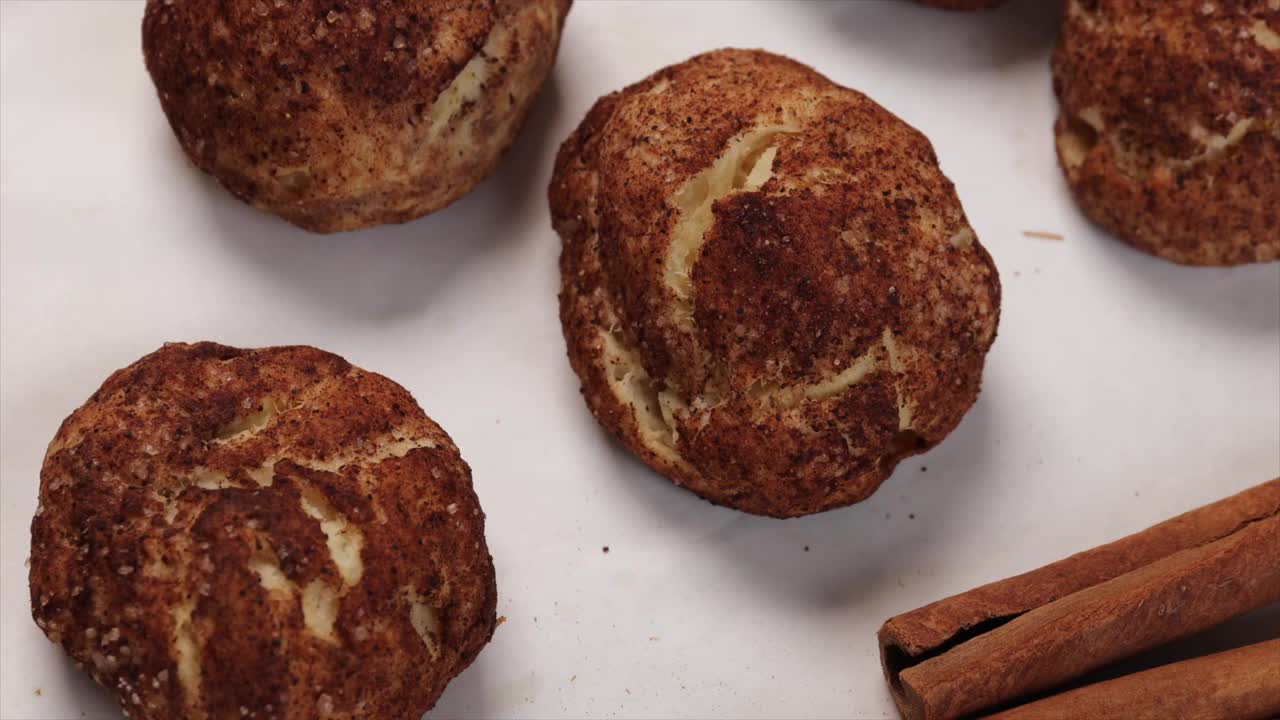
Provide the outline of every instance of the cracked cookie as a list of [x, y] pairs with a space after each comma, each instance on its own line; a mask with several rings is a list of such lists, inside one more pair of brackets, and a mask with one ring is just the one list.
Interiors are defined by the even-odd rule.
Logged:
[[871, 494], [903, 458], [941, 442], [977, 398], [986, 353], [995, 337], [1001, 294], [996, 267], [977, 239], [926, 137], [859, 92], [836, 85], [805, 65], [766, 52], [729, 49], [700, 55], [599, 100], [560, 150], [548, 194], [554, 225], [562, 239], [560, 312], [568, 353], [589, 408], [603, 425], [652, 468], [714, 503], [777, 518], [804, 515], [858, 502]]
[[1215, 0], [1204, 2], [1153, 0], [1072, 0], [1066, 3], [1063, 31], [1053, 61], [1054, 88], [1061, 106], [1054, 130], [1059, 161], [1077, 203], [1090, 218], [1122, 240], [1139, 249], [1177, 263], [1192, 265], [1231, 265], [1280, 259], [1280, 0]]
[[222, 2], [148, 0], [143, 25], [143, 52], [165, 114], [189, 159], [244, 201], [314, 232], [333, 232], [408, 221], [440, 209], [468, 193], [492, 172], [518, 133], [553, 64], [570, 0], [363, 0], [335, 3], [316, 0], [226, 0]]
[[418, 718], [435, 703], [447, 683], [472, 662], [495, 630], [495, 573], [484, 537], [484, 516], [471, 486], [470, 471], [447, 434], [424, 414], [406, 389], [314, 347], [283, 347], [249, 350], [204, 343], [170, 344], [112, 375], [86, 403], [63, 422], [48, 450], [41, 473], [40, 503], [32, 524], [30, 587], [34, 618], [41, 629], [116, 697], [129, 717], [144, 720], [245, 718]]

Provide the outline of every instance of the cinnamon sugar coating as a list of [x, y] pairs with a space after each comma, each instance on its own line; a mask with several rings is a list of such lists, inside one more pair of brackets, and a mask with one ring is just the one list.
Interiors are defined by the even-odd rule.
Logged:
[[1174, 262], [1191, 265], [1231, 265], [1280, 259], [1280, 3], [1275, 0], [1215, 0], [1208, 2], [1149, 0], [1071, 0], [1066, 6], [1060, 42], [1053, 60], [1054, 85], [1061, 109], [1054, 131], [1059, 160], [1077, 202], [1088, 216], [1122, 240], [1142, 250]]
[[492, 172], [514, 139], [553, 64], [569, 0], [358, 0], [337, 4], [315, 0], [229, 0], [222, 2], [187, 0], [147, 0], [142, 47], [164, 111], [189, 158], [244, 201], [314, 232], [332, 232], [411, 220], [441, 208], [466, 194]]
[[254, 718], [286, 720], [321, 718], [418, 718], [434, 704], [448, 682], [471, 663], [495, 630], [495, 575], [484, 537], [484, 517], [470, 482], [470, 471], [447, 434], [426, 416], [403, 387], [313, 347], [283, 347], [248, 350], [201, 343], [168, 345], [116, 373], [58, 429], [41, 470], [40, 505], [32, 524], [30, 584], [33, 613], [40, 628], [116, 697], [128, 716], [139, 720]]
[[926, 138], [862, 94], [836, 85], [806, 66], [763, 51], [721, 50], [669, 67], [598, 102], [560, 150], [549, 194], [554, 226], [563, 239], [561, 317], [570, 357], [590, 409], [604, 426], [654, 469], [711, 501], [755, 513], [789, 518], [858, 502], [873, 492], [902, 458], [937, 444], [953, 429], [978, 394], [985, 354], [996, 334], [1000, 293], [996, 268], [976, 237]]

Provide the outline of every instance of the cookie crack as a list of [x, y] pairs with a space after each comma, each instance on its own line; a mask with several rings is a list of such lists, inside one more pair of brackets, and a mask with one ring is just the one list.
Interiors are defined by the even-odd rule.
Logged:
[[694, 176], [672, 195], [670, 202], [679, 212], [665, 260], [663, 278], [674, 299], [673, 313], [678, 324], [686, 330], [692, 329], [693, 293], [691, 275], [715, 218], [713, 211], [714, 203], [735, 193], [758, 191], [773, 175], [773, 165], [777, 151], [775, 141], [779, 135], [798, 132], [796, 125], [780, 124], [756, 128], [736, 138], [712, 164]]

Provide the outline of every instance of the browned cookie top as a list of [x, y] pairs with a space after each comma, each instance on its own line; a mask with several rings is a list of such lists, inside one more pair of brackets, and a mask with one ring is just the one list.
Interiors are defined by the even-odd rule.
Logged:
[[143, 26], [143, 51], [163, 108], [181, 144], [197, 166], [210, 173], [241, 199], [310, 230], [328, 232], [410, 220], [457, 200], [490, 173], [514, 137], [552, 65], [569, 0], [357, 0], [341, 3], [284, 0], [148, 0]]
[[203, 343], [168, 345], [115, 374], [59, 428], [41, 471], [40, 506], [32, 526], [31, 587], [34, 616], [41, 628], [115, 694], [132, 718], [241, 718], [243, 707], [263, 718], [416, 718], [433, 704], [448, 681], [470, 663], [493, 632], [495, 601], [494, 574], [484, 538], [484, 518], [470, 483], [470, 473], [450, 439], [397, 384], [313, 347], [244, 350]]
[[1124, 170], [1137, 174], [1170, 160], [1191, 161], [1242, 139], [1247, 131], [1280, 135], [1280, 4], [1266, 0], [1207, 0], [1202, 2], [1157, 0], [1072, 0], [1066, 4], [1066, 28], [1054, 60], [1054, 85], [1064, 110], [1107, 136], [1124, 150], [1120, 157]]
[[1280, 4], [1272, 0], [1212, 0], [1204, 2], [1151, 0], [1072, 0], [1066, 4], [1063, 32], [1053, 63], [1055, 89], [1061, 105], [1056, 130], [1057, 152], [1075, 197], [1087, 214], [1120, 238], [1144, 250], [1179, 263], [1202, 265], [1267, 261], [1280, 257], [1280, 98]]
[[601, 99], [561, 149], [550, 191], [553, 221], [564, 239], [562, 313], [571, 356], [597, 415], [658, 468], [714, 500], [768, 514], [800, 514], [864, 498], [897, 462], [904, 432], [911, 450], [941, 440], [976, 396], [983, 356], [994, 335], [1000, 295], [994, 267], [969, 228], [950, 182], [941, 173], [928, 139], [872, 101], [791, 60], [761, 51], [721, 50], [662, 70], [634, 86]]
[[259, 163], [294, 156], [301, 162], [307, 156], [339, 148], [343, 135], [377, 115], [409, 121], [416, 103], [429, 102], [447, 87], [484, 44], [496, 20], [495, 0], [466, 0], [444, 3], [433, 0], [360, 0], [339, 6], [318, 0], [232, 0], [217, 2], [148, 0], [143, 28], [143, 43], [148, 66], [179, 137], [203, 140], [200, 151], [227, 152], [253, 141]]

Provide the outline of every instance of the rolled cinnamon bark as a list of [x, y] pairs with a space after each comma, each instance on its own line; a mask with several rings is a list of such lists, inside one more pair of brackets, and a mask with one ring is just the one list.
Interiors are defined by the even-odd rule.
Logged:
[[987, 585], [888, 620], [880, 631], [882, 659], [894, 701], [908, 720], [958, 717], [991, 708], [1062, 683], [1108, 663], [1198, 631], [1280, 599], [1280, 478], [1124, 538], [1017, 577]]
[[1098, 720], [1166, 720], [1170, 718], [1185, 720], [1263, 720], [1280, 717], [1280, 638], [1240, 648], [1163, 666], [1073, 690], [991, 716], [989, 720], [1076, 720], [1083, 717]]

